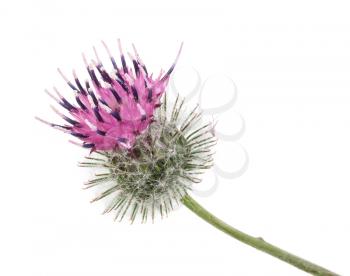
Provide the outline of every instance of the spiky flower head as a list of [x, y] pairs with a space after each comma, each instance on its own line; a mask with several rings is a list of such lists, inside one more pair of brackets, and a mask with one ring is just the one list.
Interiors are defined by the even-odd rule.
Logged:
[[185, 100], [178, 95], [173, 105], [168, 105], [166, 94], [161, 98], [179, 55], [169, 70], [155, 79], [148, 75], [146, 68], [135, 51], [136, 59], [132, 59], [134, 67], [134, 73], [125, 63], [124, 54], [121, 55], [122, 68], [118, 68], [112, 56], [110, 58], [115, 69], [111, 75], [107, 73], [98, 58], [94, 68], [100, 73], [102, 80], [98, 79], [92, 66], [87, 64], [87, 68], [92, 80], [92, 88], [87, 82], [85, 90], [75, 76], [76, 87], [64, 76], [68, 84], [76, 93], [77, 106], [71, 104], [59, 94], [58, 102], [71, 114], [74, 119], [61, 115], [70, 125], [48, 124], [71, 134], [83, 140], [83, 147], [92, 148], [91, 152], [80, 165], [84, 167], [93, 167], [99, 170], [94, 177], [85, 184], [86, 189], [94, 187], [98, 189], [98, 194], [92, 201], [107, 199], [107, 206], [103, 213], [113, 212], [116, 219], [122, 220], [127, 214], [132, 222], [139, 214], [143, 223], [150, 216], [153, 220], [157, 212], [163, 217], [179, 203], [184, 195], [193, 188], [193, 184], [200, 182], [200, 176], [204, 171], [212, 166], [212, 147], [216, 142], [211, 123], [203, 124], [199, 106], [188, 112], [184, 106]]

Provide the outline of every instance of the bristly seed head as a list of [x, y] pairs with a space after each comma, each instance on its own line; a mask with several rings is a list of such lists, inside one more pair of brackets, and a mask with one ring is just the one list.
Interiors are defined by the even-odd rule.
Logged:
[[86, 167], [95, 167], [104, 170], [86, 184], [86, 188], [99, 187], [100, 192], [91, 202], [97, 201], [104, 198], [108, 199], [108, 204], [103, 213], [113, 212], [116, 219], [122, 220], [127, 215], [133, 223], [137, 216], [141, 216], [141, 222], [145, 222], [150, 217], [154, 220], [156, 214], [165, 215], [180, 203], [181, 198], [191, 189], [193, 184], [200, 182], [199, 175], [212, 166], [212, 147], [217, 142], [211, 131], [211, 124], [201, 124], [201, 115], [196, 107], [186, 117], [182, 116], [184, 101], [177, 98], [173, 108], [167, 110], [166, 96], [164, 98], [162, 107], [155, 115], [155, 122], [149, 126], [148, 131], [138, 136], [131, 150], [113, 151], [97, 151], [88, 157], [80, 165]]

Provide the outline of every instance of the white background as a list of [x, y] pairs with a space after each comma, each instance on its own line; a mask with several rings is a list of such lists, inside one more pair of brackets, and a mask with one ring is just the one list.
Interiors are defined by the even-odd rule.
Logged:
[[[241, 177], [234, 179], [220, 179], [217, 190], [208, 197], [194, 196], [201, 203], [218, 216], [240, 229], [271, 242], [344, 275], [350, 275], [349, 253], [350, 239], [349, 203], [350, 129], [350, 8], [347, 1], [171, 1], [2, 1], [0, 5], [1, 54], [1, 112], [0, 275], [103, 275], [224, 275], [306, 275], [296, 269], [234, 240], [208, 225], [184, 208], [180, 208], [165, 219], [144, 225], [113, 222], [111, 216], [101, 216], [102, 205], [88, 203], [94, 193], [80, 189], [90, 173], [76, 165], [87, 152], [66, 142], [68, 137], [41, 124], [32, 118], [36, 115], [53, 120], [57, 119], [48, 106], [53, 102], [42, 91], [55, 85], [65, 90], [65, 95], [71, 93], [56, 72], [57, 65], [69, 74], [73, 68], [85, 75], [80, 52], [92, 55], [91, 47], [96, 44], [104, 55], [99, 41], [103, 38], [117, 55], [116, 38], [122, 38], [125, 49], [134, 41], [143, 59], [154, 72], [171, 65], [181, 40], [185, 44], [178, 68], [178, 87], [187, 88], [195, 67], [203, 79], [214, 75], [217, 82], [205, 88], [206, 103], [219, 103], [227, 92], [220, 83], [220, 76], [226, 75], [234, 81], [238, 89], [238, 99], [231, 113], [221, 114], [220, 131], [229, 132], [234, 130], [238, 112], [245, 119], [246, 129], [239, 141], [219, 145], [216, 158], [218, 165], [228, 170], [238, 162], [239, 148], [244, 146], [249, 156], [249, 167]], [[210, 187], [212, 179], [208, 174], [201, 187]]]

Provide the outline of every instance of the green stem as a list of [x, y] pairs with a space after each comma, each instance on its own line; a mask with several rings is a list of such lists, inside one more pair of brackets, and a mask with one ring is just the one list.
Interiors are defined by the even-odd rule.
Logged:
[[206, 210], [193, 199], [189, 195], [185, 195], [182, 199], [183, 204], [192, 211], [200, 217], [215, 227], [234, 238], [257, 249], [262, 251], [275, 257], [300, 269], [313, 275], [332, 276], [339, 275], [322, 267], [299, 257], [281, 249], [265, 241], [259, 237], [254, 237], [244, 233], [232, 227], [221, 220]]

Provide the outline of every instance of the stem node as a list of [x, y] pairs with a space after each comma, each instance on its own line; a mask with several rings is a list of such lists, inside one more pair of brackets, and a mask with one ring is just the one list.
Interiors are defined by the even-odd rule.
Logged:
[[240, 241], [255, 248], [281, 260], [302, 270], [309, 273], [314, 275], [325, 276], [339, 276], [339, 275], [329, 270], [318, 265], [301, 258], [275, 246], [267, 242], [261, 237], [254, 237], [244, 233], [238, 230], [227, 224], [209, 212], [205, 209], [192, 198], [187, 194], [181, 200], [185, 206], [193, 212], [204, 220], [223, 232]]

